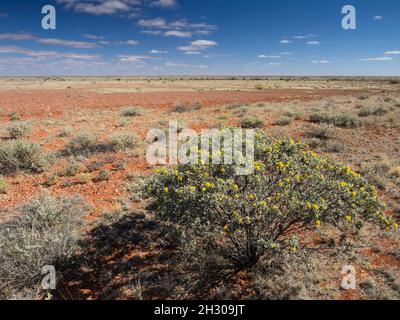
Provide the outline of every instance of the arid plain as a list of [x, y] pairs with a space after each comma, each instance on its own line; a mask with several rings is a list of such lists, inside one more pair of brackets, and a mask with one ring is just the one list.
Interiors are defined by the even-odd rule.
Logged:
[[[301, 237], [301, 244], [310, 248], [292, 258], [298, 262], [282, 267], [287, 273], [274, 275], [267, 281], [244, 271], [223, 283], [218, 283], [207, 291], [187, 293], [186, 289], [192, 278], [173, 263], [178, 248], [163, 226], [146, 207], [140, 188], [143, 180], [155, 170], [146, 161], [146, 133], [153, 128], [168, 128], [168, 121], [177, 120], [180, 126], [196, 130], [226, 127], [256, 127], [277, 138], [288, 137], [305, 143], [316, 153], [348, 165], [377, 187], [379, 194], [387, 203], [387, 214], [400, 219], [400, 78], [332, 78], [248, 77], [194, 78], [184, 77], [146, 78], [102, 77], [27, 78], [0, 78], [0, 136], [3, 144], [16, 139], [37, 143], [51, 159], [44, 169], [37, 172], [17, 171], [10, 173], [0, 162], [0, 221], [4, 223], [13, 217], [16, 208], [45, 192], [55, 196], [81, 195], [92, 207], [82, 219], [81, 245], [63, 272], [62, 280], [51, 297], [61, 299], [115, 299], [200, 298], [265, 298], [268, 291], [274, 297], [330, 299], [400, 299], [400, 245], [398, 231], [376, 237], [379, 231], [367, 226], [356, 236], [335, 241], [335, 231], [328, 229], [309, 228]], [[342, 265], [351, 264], [357, 267], [357, 289], [347, 291], [340, 288]], [[104, 147], [87, 152], [76, 147], [76, 139], [85, 135], [89, 144], [95, 141]], [[331, 250], [317, 249], [328, 243]]]

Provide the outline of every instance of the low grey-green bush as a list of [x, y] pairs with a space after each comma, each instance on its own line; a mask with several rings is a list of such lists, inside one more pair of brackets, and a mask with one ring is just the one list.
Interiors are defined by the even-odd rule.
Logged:
[[21, 170], [29, 172], [38, 173], [42, 172], [48, 167], [49, 161], [48, 163], [49, 158], [43, 151], [41, 147], [37, 144], [22, 140], [9, 140], [11, 141], [0, 142], [0, 172], [11, 173], [16, 172]]
[[113, 150], [116, 151], [124, 150], [132, 148], [138, 145], [139, 141], [139, 137], [134, 133], [117, 133], [113, 135], [112, 135], [110, 139], [110, 143]]
[[309, 137], [316, 138], [322, 140], [326, 140], [324, 141], [331, 139], [335, 137], [337, 133], [337, 129], [332, 125], [326, 124], [322, 124], [320, 125], [315, 127], [311, 129], [308, 133]]
[[31, 129], [29, 125], [25, 123], [17, 123], [19, 124], [14, 124], [9, 126], [7, 129], [8, 134], [11, 139], [19, 139], [24, 138], [29, 135]]
[[250, 116], [246, 117], [241, 120], [241, 127], [244, 128], [258, 128], [262, 127], [264, 123], [262, 119], [256, 117]]
[[89, 156], [98, 151], [100, 146], [100, 142], [98, 138], [93, 133], [84, 132], [70, 139], [66, 146], [66, 151], [69, 155], [80, 156]]
[[0, 225], [0, 298], [5, 299], [12, 298], [22, 292], [29, 292], [31, 298], [38, 298], [39, 284], [43, 277], [41, 272], [43, 267], [47, 265], [52, 265], [57, 269], [75, 252], [79, 228], [84, 214], [88, 213], [89, 207], [85, 201], [78, 197], [68, 198], [55, 198], [44, 192], [40, 197], [16, 209], [13, 213], [14, 218]]
[[136, 106], [132, 107], [127, 107], [122, 110], [120, 114], [124, 117], [136, 117], [145, 115], [145, 111], [143, 108]]
[[275, 121], [277, 122], [273, 123], [278, 126], [285, 126], [290, 125], [293, 121], [294, 120], [290, 117], [282, 117]]

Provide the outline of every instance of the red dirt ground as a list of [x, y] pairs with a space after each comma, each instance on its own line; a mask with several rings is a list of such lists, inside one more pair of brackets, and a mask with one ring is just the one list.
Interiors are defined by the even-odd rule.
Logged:
[[110, 93], [104, 94], [91, 92], [86, 89], [56, 89], [52, 90], [26, 90], [22, 91], [14, 90], [0, 91], [0, 105], [6, 112], [16, 112], [24, 116], [32, 116], [36, 117], [49, 116], [60, 116], [66, 109], [83, 108], [105, 108], [110, 109], [125, 106], [139, 105], [145, 107], [161, 109], [169, 107], [179, 101], [190, 103], [198, 101], [203, 103], [206, 107], [211, 106], [235, 103], [276, 102], [282, 102], [290, 100], [317, 100], [323, 97], [338, 96], [356, 96], [366, 93], [366, 91], [358, 90], [340, 90], [334, 89], [312, 90], [280, 89], [270, 89], [254, 92], [234, 92], [224, 91], [202, 92], [176, 92], [116, 93]]

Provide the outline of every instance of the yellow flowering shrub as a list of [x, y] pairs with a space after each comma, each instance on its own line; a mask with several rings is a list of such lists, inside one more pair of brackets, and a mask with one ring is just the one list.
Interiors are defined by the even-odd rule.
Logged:
[[163, 168], [147, 180], [146, 191], [153, 200], [152, 207], [161, 219], [176, 223], [185, 229], [194, 231], [198, 237], [197, 244], [207, 240], [207, 248], [212, 248], [238, 268], [254, 265], [263, 256], [275, 249], [297, 251], [297, 247], [293, 245], [293, 237], [303, 228], [308, 226], [322, 227], [327, 224], [336, 226], [350, 224], [360, 228], [363, 221], [369, 221], [387, 229], [395, 227], [394, 220], [384, 214], [385, 204], [378, 198], [375, 188], [348, 167], [343, 166], [306, 150], [302, 144], [289, 140], [273, 141], [257, 130], [255, 137], [254, 171], [251, 175], [243, 176], [236, 175], [233, 165], [213, 165], [209, 164], [187, 165], [179, 165], [171, 170]]

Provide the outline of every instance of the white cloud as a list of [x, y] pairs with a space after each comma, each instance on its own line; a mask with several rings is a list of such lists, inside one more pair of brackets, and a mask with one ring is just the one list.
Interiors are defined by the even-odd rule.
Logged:
[[388, 51], [384, 53], [387, 55], [400, 55], [400, 50], [397, 50], [393, 51]]
[[106, 37], [100, 36], [89, 34], [83, 34], [82, 36], [89, 39], [94, 40], [104, 40], [105, 38]]
[[207, 66], [205, 65], [189, 64], [177, 62], [167, 62], [166, 61], [165, 66], [170, 67], [175, 67], [192, 68], [206, 68]]
[[282, 44], [290, 44], [292, 41], [285, 39], [284, 39], [279, 42]]
[[197, 52], [208, 49], [209, 48], [217, 45], [218, 44], [214, 41], [208, 40], [197, 40], [191, 42], [190, 45], [186, 46], [180, 46], [179, 45], [178, 50], [182, 51], [191, 52]]
[[186, 19], [182, 19], [180, 20], [174, 21], [170, 23], [169, 22], [169, 27], [173, 29], [181, 29], [188, 28], [188, 23]]
[[369, 58], [359, 59], [362, 61], [390, 61], [394, 59], [390, 57], [376, 57], [374, 58]]
[[37, 51], [23, 48], [15, 46], [0, 46], [0, 53], [7, 54], [20, 54], [35, 57], [46, 57], [55, 56], [59, 55], [59, 53], [55, 51], [42, 51], [44, 50]]
[[266, 55], [262, 54], [258, 56], [258, 58], [269, 59], [279, 59], [282, 57], [278, 55]]
[[134, 46], [139, 45], [139, 41], [133, 40], [127, 40], [125, 41], [121, 41], [116, 43], [116, 44], [121, 45], [130, 45]]
[[64, 54], [63, 57], [69, 59], [87, 60], [92, 60], [97, 59], [101, 56], [98, 55], [86, 54], [66, 53], [68, 54]]
[[0, 46], [0, 54], [18, 54], [25, 55], [30, 57], [39, 58], [64, 58], [68, 59], [89, 60], [94, 60], [100, 58], [101, 56], [96, 54], [74, 53], [73, 52], [67, 53], [62, 53], [55, 51], [35, 50], [27, 49], [16, 46]]
[[164, 33], [164, 36], [168, 37], [173, 36], [173, 37], [188, 38], [192, 37], [192, 33], [188, 31], [181, 31], [175, 30], [171, 30]]
[[143, 30], [141, 31], [140, 32], [140, 33], [150, 35], [157, 36], [155, 35], [159, 35], [163, 32], [159, 30]]
[[204, 23], [191, 23], [186, 19], [182, 19], [176, 20], [169, 22], [164, 18], [158, 17], [159, 18], [144, 19], [140, 19], [137, 24], [143, 30], [139, 31], [144, 34], [153, 35], [159, 35], [163, 34], [168, 37], [170, 36], [175, 37], [188, 38], [193, 36], [193, 34], [202, 35], [208, 35], [217, 30], [217, 26]]
[[372, 18], [372, 19], [376, 21], [380, 21], [384, 19], [384, 17], [380, 15], [377, 15]]
[[310, 45], [318, 45], [321, 43], [318, 41], [308, 41], [307, 44]]
[[283, 55], [291, 55], [294, 53], [290, 52], [281, 52], [278, 54]]
[[318, 35], [312, 34], [309, 34], [305, 35], [301, 35], [293, 36], [294, 39], [306, 39], [315, 37]]
[[149, 52], [152, 54], [164, 54], [168, 53], [168, 51], [156, 50], [154, 49]]
[[0, 34], [0, 40], [17, 40], [15, 41], [22, 40], [32, 40], [36, 39], [36, 37], [30, 34], [23, 33], [25, 34]]
[[65, 46], [76, 48], [86, 48], [84, 49], [98, 48], [99, 46], [95, 43], [89, 42], [75, 41], [65, 40], [53, 38], [40, 38], [36, 40], [36, 41], [43, 44]]
[[138, 26], [146, 28], [165, 28], [167, 25], [166, 21], [164, 18], [158, 17], [160, 18], [146, 19], [142, 19], [138, 21]]
[[328, 60], [318, 60], [320, 61], [316, 60], [313, 60], [312, 63], [315, 64], [329, 64], [332, 62]]
[[139, 63], [142, 63], [148, 60], [152, 58], [148, 56], [134, 55], [119, 55], [117, 56], [121, 62]]
[[164, 8], [173, 8], [177, 6], [178, 4], [176, 0], [156, 0], [154, 1], [153, 1], [149, 4], [152, 6]]
[[78, 12], [96, 15], [103, 15], [126, 14], [133, 13], [140, 9], [143, 3], [139, 0], [57, 0], [57, 3], [64, 4], [65, 8], [73, 10]]

